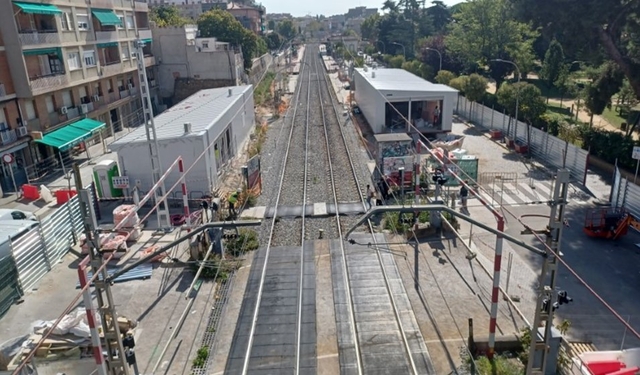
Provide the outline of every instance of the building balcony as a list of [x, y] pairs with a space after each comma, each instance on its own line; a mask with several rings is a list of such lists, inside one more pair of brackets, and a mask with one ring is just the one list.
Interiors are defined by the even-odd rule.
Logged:
[[4, 146], [9, 145], [17, 141], [18, 137], [15, 129], [9, 129], [1, 131], [0, 132], [0, 143]]
[[30, 85], [33, 95], [36, 95], [59, 89], [67, 86], [69, 82], [67, 76], [62, 72], [44, 76], [30, 77]]
[[139, 29], [138, 31], [138, 35], [139, 39], [143, 40], [152, 38], [152, 34], [151, 30], [147, 29]]
[[155, 57], [153, 56], [145, 56], [144, 59], [145, 67], [148, 67], [156, 65]]
[[19, 40], [23, 46], [41, 45], [54, 44], [60, 44], [61, 40], [60, 35], [57, 30], [23, 30], [19, 32]]
[[112, 93], [108, 93], [109, 103], [112, 103], [117, 101], [121, 99], [120, 98], [119, 92], [110, 92]]
[[97, 43], [98, 42], [116, 42], [120, 39], [118, 31], [113, 30], [115, 31], [96, 31], [95, 34]]
[[131, 8], [131, 2], [128, 0], [90, 0], [86, 3], [90, 3], [91, 7], [100, 8], [113, 9], [111, 8], [118, 7]]
[[121, 62], [119, 61], [115, 61], [113, 62], [109, 62], [101, 63], [101, 68], [102, 76], [110, 76], [119, 74], [123, 72], [123, 66]]
[[148, 5], [146, 2], [146, 0], [135, 0], [134, 5], [135, 10], [144, 12], [148, 11]]

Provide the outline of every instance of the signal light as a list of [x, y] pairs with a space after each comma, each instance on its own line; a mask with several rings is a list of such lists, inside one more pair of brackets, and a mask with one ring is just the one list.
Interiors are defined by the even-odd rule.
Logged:
[[558, 302], [560, 305], [564, 304], [568, 304], [574, 300], [569, 296], [567, 292], [563, 290], [562, 290], [558, 292]]

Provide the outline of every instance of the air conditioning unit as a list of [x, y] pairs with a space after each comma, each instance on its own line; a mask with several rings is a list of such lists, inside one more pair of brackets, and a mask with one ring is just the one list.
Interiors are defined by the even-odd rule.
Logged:
[[66, 106], [64, 106], [59, 108], [59, 112], [62, 116], [63, 115], [67, 114], [68, 110]]
[[83, 114], [87, 114], [89, 111], [88, 105], [86, 104], [82, 104], [80, 107], [80, 113]]
[[24, 137], [28, 135], [28, 131], [27, 127], [23, 126], [22, 126], [15, 128], [17, 129], [17, 133], [18, 137]]
[[100, 96], [96, 94], [97, 95], [93, 95], [92, 97], [92, 101], [95, 102], [99, 102], [100, 100]]
[[0, 139], [2, 143], [3, 144], [8, 144], [12, 142], [11, 135], [10, 133], [6, 131], [2, 131], [1, 133], [0, 131]]

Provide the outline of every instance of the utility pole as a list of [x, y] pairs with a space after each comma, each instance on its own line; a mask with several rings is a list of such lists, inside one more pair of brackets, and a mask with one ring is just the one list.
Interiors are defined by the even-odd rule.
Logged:
[[[544, 374], [547, 366], [549, 350], [552, 335], [553, 321], [557, 300], [556, 288], [558, 265], [558, 260], [554, 253], [560, 255], [560, 245], [564, 224], [564, 215], [568, 192], [570, 173], [567, 169], [558, 170], [552, 201], [548, 227], [545, 232], [546, 236], [546, 244], [552, 249], [553, 253], [545, 248], [546, 254], [542, 268], [542, 272], [540, 276], [535, 318], [530, 333], [531, 338], [526, 375]], [[541, 340], [538, 336], [538, 329], [544, 321], [544, 329]]]
[[[157, 183], [163, 173], [159, 152], [159, 147], [154, 120], [152, 104], [150, 95], [144, 58], [143, 48], [145, 43], [140, 40], [136, 40], [134, 44], [136, 48], [138, 73], [139, 77], [140, 91], [144, 115], [144, 120], [147, 139], [152, 167], [153, 185]], [[172, 228], [170, 221], [169, 210], [166, 198], [161, 203], [157, 210], [158, 228], [168, 231]], [[156, 205], [166, 194], [166, 187], [163, 181], [158, 188], [154, 190], [154, 196]]]
[[[107, 373], [113, 375], [129, 375], [128, 368], [125, 359], [125, 353], [117, 319], [118, 317], [109, 282], [105, 282], [108, 278], [108, 272], [105, 266], [101, 271], [101, 275], [94, 282], [94, 286], [103, 333], [104, 340], [107, 353]], [[79, 195], [80, 212], [83, 218], [84, 232], [89, 249], [90, 265], [94, 275], [103, 263], [103, 255], [100, 251], [100, 240], [95, 212], [92, 203], [90, 191], [83, 188], [79, 166], [76, 162], [73, 166], [76, 188]]]

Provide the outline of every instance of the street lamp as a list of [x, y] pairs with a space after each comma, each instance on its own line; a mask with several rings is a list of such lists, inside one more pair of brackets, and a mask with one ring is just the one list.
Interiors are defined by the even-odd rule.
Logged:
[[392, 44], [397, 45], [402, 47], [403, 51], [403, 56], [406, 61], [406, 53], [405, 46], [401, 44], [396, 42], [392, 42]]
[[430, 48], [426, 47], [425, 50], [433, 51], [437, 53], [439, 56], [439, 68], [438, 72], [442, 70], [442, 55], [440, 51], [436, 49], [432, 48]]
[[[517, 124], [518, 120], [519, 100], [519, 85], [518, 86], [516, 90], [516, 97], [515, 120], [514, 130], [515, 135], [514, 138], [518, 137], [517, 136]], [[515, 67], [517, 74], [517, 83], [519, 84], [520, 82], [521, 76], [520, 71], [518, 66], [515, 62], [507, 60], [501, 59], [492, 59], [491, 61], [495, 62], [499, 62], [506, 63], [513, 65]], [[510, 130], [510, 129], [508, 129], [507, 133], [509, 136]]]

